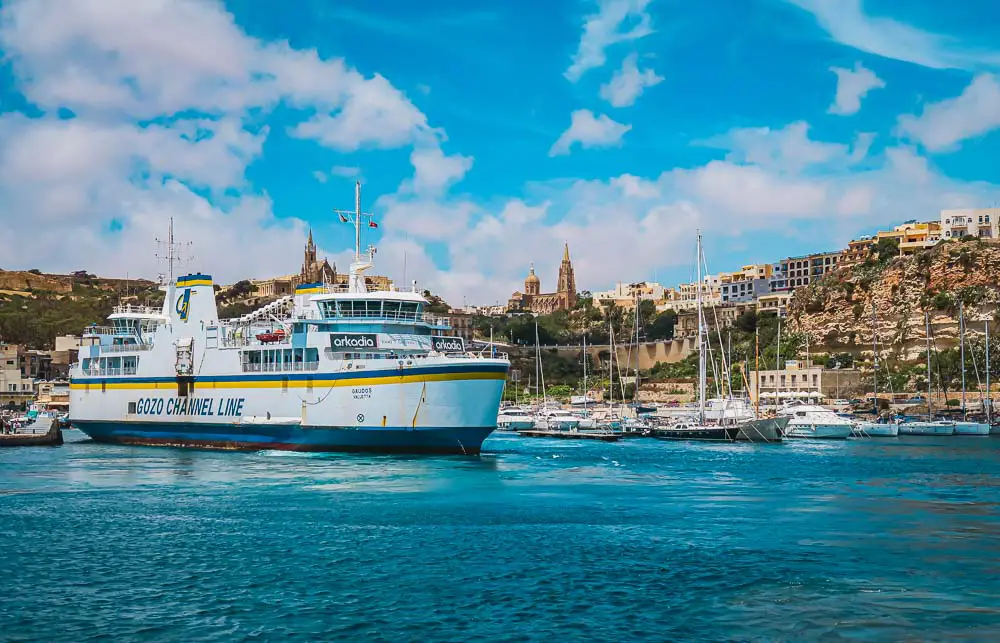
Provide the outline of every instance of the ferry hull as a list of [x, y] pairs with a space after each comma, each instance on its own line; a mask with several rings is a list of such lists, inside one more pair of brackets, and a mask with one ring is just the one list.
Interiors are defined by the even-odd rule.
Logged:
[[234, 380], [197, 378], [193, 394], [181, 399], [174, 383], [155, 381], [71, 383], [71, 423], [97, 441], [123, 444], [246, 450], [276, 449], [310, 451], [359, 451], [393, 453], [433, 453], [478, 454], [482, 443], [496, 427], [497, 411], [503, 389], [506, 364], [488, 361], [447, 358], [447, 362], [401, 373], [370, 369], [345, 377], [337, 373], [316, 373], [313, 387], [294, 386], [304, 382], [283, 375]]
[[493, 432], [495, 427], [467, 427], [419, 428], [387, 427], [375, 429], [289, 426], [285, 425], [251, 425], [188, 423], [149, 423], [75, 421], [74, 425], [97, 442], [127, 445], [156, 446], [229, 450], [278, 450], [320, 452], [352, 452], [479, 455], [483, 441]]

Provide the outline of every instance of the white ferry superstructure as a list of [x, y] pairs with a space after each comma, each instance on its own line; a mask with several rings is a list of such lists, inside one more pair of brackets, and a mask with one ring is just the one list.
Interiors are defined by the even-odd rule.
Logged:
[[510, 362], [491, 348], [471, 353], [460, 337], [445, 335], [450, 326], [424, 310], [429, 303], [415, 291], [367, 291], [363, 272], [373, 266], [374, 247], [362, 256], [360, 246], [360, 185], [354, 217], [356, 250], [347, 287], [317, 283], [298, 286], [293, 293], [235, 320], [219, 320], [212, 277], [197, 273], [169, 280], [162, 309], [120, 305], [109, 318], [110, 327], [86, 329], [79, 361], [71, 369], [70, 422], [96, 441], [125, 444], [226, 449], [478, 454], [482, 443], [496, 427], [499, 406]]

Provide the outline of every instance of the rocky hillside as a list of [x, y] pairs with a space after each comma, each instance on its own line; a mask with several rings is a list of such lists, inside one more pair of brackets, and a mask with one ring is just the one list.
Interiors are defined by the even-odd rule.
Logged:
[[94, 323], [103, 324], [115, 304], [129, 302], [159, 304], [163, 296], [151, 281], [140, 280], [106, 279], [82, 272], [69, 275], [43, 274], [37, 271], [0, 271], [0, 341], [24, 345], [37, 349], [51, 349], [56, 335], [79, 334], [86, 325]]
[[848, 352], [859, 356], [870, 355], [874, 332], [880, 344], [880, 351], [888, 351], [901, 360], [917, 360], [925, 347], [925, 311], [930, 317], [932, 337], [938, 349], [954, 346], [958, 340], [958, 312], [960, 303], [964, 303], [966, 323], [970, 333], [982, 333], [985, 320], [989, 319], [992, 330], [1000, 300], [1000, 244], [970, 240], [943, 242], [930, 250], [911, 257], [893, 257], [885, 250], [882, 257], [875, 251], [863, 264], [838, 270], [817, 283], [796, 291], [789, 308], [791, 330], [808, 335], [812, 351], [832, 353]]

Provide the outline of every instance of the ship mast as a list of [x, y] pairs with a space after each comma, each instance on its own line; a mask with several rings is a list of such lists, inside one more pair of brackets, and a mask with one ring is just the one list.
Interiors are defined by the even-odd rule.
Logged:
[[364, 276], [364, 271], [374, 266], [373, 261], [376, 249], [373, 245], [369, 245], [363, 257], [361, 247], [361, 231], [363, 218], [368, 217], [368, 227], [377, 228], [378, 224], [374, 221], [372, 213], [361, 212], [361, 183], [359, 179], [356, 183], [355, 198], [355, 207], [353, 211], [339, 210], [334, 210], [342, 223], [353, 223], [355, 230], [355, 252], [354, 261], [350, 264], [349, 291], [353, 293], [360, 293], [367, 292]]

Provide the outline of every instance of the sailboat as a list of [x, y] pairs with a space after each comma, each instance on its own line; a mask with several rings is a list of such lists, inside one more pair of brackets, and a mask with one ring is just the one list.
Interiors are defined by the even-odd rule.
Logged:
[[962, 390], [961, 403], [962, 421], [955, 422], [954, 435], [989, 435], [991, 426], [987, 423], [972, 422], [968, 421], [968, 415], [966, 403], [966, 381], [965, 358], [965, 338], [964, 303], [960, 302], [959, 309], [960, 347], [960, 355]]
[[955, 424], [951, 422], [933, 420], [931, 396], [932, 392], [931, 348], [931, 335], [929, 313], [925, 311], [927, 370], [927, 410], [927, 421], [909, 421], [899, 424], [899, 435], [953, 435], [955, 430]]
[[699, 368], [698, 391], [698, 412], [696, 418], [681, 420], [668, 427], [654, 429], [652, 436], [660, 439], [689, 440], [729, 441], [735, 440], [740, 430], [738, 426], [706, 425], [706, 395], [707, 379], [705, 318], [702, 303], [702, 278], [701, 273], [702, 239], [700, 231], [697, 235], [697, 252], [696, 257], [697, 269], [696, 292], [697, 318], [697, 341]]
[[896, 437], [899, 432], [898, 422], [878, 422], [880, 415], [878, 400], [878, 372], [879, 360], [876, 311], [874, 297], [872, 297], [872, 321], [873, 343], [873, 399], [875, 422], [855, 422], [851, 434], [856, 437]]

